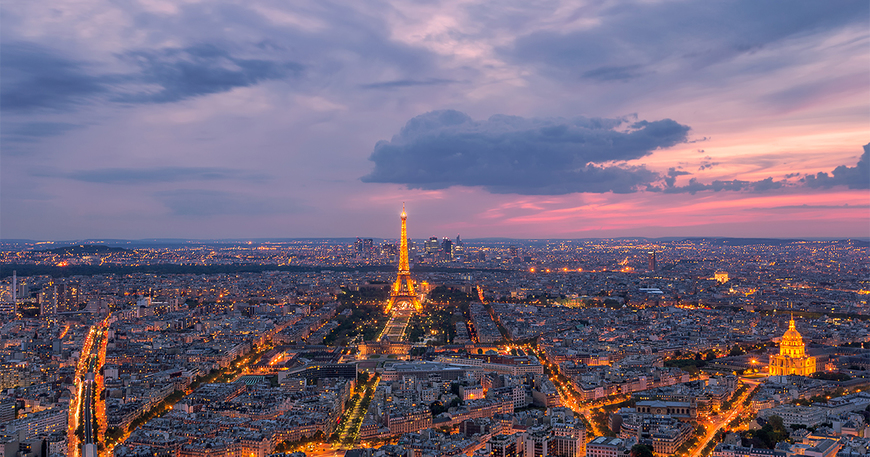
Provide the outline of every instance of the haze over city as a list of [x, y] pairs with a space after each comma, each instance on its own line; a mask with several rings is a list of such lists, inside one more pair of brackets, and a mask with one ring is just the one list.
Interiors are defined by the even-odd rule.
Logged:
[[464, 237], [563, 238], [630, 236], [724, 236], [826, 238], [867, 237], [870, 206], [868, 155], [868, 5], [866, 1], [822, 2], [566, 2], [176, 2], [152, 0], [121, 3], [97, 0], [82, 2], [4, 2], [0, 21], [2, 145], [0, 236], [6, 239], [325, 237], [396, 237], [392, 222], [402, 201], [408, 201], [414, 236], [461, 233]]

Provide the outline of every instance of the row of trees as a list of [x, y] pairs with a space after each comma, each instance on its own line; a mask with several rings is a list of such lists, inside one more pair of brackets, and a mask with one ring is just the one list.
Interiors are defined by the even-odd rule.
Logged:
[[731, 397], [724, 402], [721, 406], [721, 411], [727, 411], [733, 408], [735, 402], [748, 390], [749, 386], [748, 384], [744, 384], [734, 392]]
[[[359, 335], [365, 341], [374, 340], [386, 324], [388, 316], [384, 315], [379, 306], [360, 306], [361, 303], [355, 300], [365, 300], [359, 296], [340, 294], [342, 302], [338, 312], [348, 309], [352, 310], [350, 316], [340, 321], [339, 326], [332, 330], [324, 339], [324, 344], [331, 345], [339, 344], [343, 345]], [[379, 302], [384, 303], [386, 298]]]

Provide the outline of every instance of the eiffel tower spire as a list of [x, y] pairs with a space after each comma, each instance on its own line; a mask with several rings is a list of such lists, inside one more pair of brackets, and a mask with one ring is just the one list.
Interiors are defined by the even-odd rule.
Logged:
[[409, 262], [408, 253], [407, 232], [406, 225], [407, 215], [405, 211], [404, 201], [403, 203], [401, 217], [401, 231], [399, 255], [399, 275], [409, 274]]
[[401, 217], [401, 233], [399, 255], [399, 261], [397, 278], [392, 287], [390, 298], [386, 308], [386, 312], [390, 312], [397, 307], [407, 307], [412, 305], [416, 311], [422, 311], [422, 306], [415, 290], [415, 284], [410, 275], [406, 221], [407, 217], [403, 201]]

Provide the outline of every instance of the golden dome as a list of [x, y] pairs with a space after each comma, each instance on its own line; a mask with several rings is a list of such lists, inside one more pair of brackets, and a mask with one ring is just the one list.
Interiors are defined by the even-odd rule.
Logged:
[[808, 376], [816, 371], [816, 358], [811, 356], [807, 356], [805, 352], [805, 347], [802, 336], [796, 329], [793, 317], [790, 320], [788, 330], [784, 333], [780, 346], [780, 355], [772, 354], [770, 357], [769, 371], [771, 375], [791, 375]]
[[783, 335], [782, 343], [792, 345], [803, 345], [802, 336], [796, 329], [794, 320], [792, 318], [789, 323], [789, 327], [787, 331]]
[[780, 354], [785, 356], [794, 357], [804, 357], [805, 353], [805, 346], [801, 334], [796, 330], [795, 323], [792, 316], [792, 318], [789, 323], [789, 327], [783, 336], [780, 346]]

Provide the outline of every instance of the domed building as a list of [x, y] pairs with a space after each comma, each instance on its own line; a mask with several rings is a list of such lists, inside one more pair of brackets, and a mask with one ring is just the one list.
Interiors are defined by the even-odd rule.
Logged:
[[785, 333], [780, 344], [780, 354], [775, 354], [770, 356], [769, 370], [770, 375], [774, 376], [779, 375], [792, 375], [808, 376], [816, 372], [816, 358], [807, 356], [805, 352], [805, 346], [802, 337], [795, 327], [795, 323], [792, 317], [789, 323], [789, 328]]

